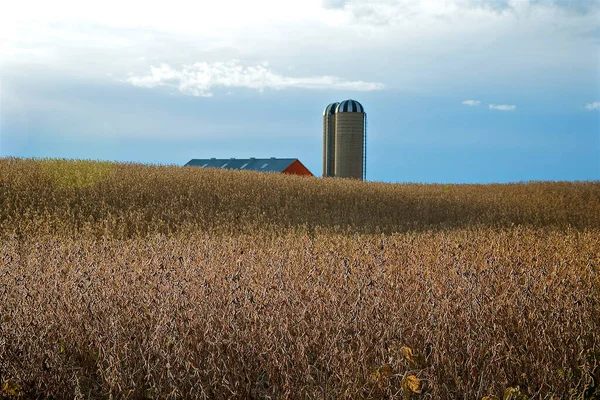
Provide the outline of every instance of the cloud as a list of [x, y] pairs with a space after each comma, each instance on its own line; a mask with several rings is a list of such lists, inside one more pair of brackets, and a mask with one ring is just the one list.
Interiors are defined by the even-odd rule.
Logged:
[[517, 108], [516, 105], [500, 105], [490, 104], [489, 107], [489, 109], [493, 110], [506, 111], [513, 111]]
[[157, 67], [151, 66], [149, 74], [139, 76], [131, 75], [126, 81], [135, 86], [148, 88], [165, 87], [177, 88], [182, 94], [204, 97], [209, 97], [213, 96], [212, 90], [219, 87], [230, 88], [245, 88], [258, 90], [271, 89], [277, 90], [293, 88], [312, 89], [327, 89], [365, 91], [383, 90], [384, 85], [380, 83], [360, 81], [347, 81], [335, 76], [290, 77], [273, 72], [266, 63], [252, 66], [244, 66], [237, 59], [225, 62], [199, 62], [188, 65], [183, 65], [179, 70], [164, 63]]
[[342, 9], [346, 7], [350, 2], [350, 0], [322, 0], [323, 7], [326, 9]]
[[600, 110], [600, 102], [596, 101], [596, 102], [586, 104], [585, 108], [588, 110]]
[[[441, 22], [442, 20], [451, 21], [457, 18], [468, 20], [471, 14], [489, 19], [489, 17], [503, 18], [507, 17], [530, 18], [532, 13], [549, 16], [549, 13], [563, 18], [576, 17], [584, 17], [597, 18], [597, 14], [600, 10], [600, 3], [596, 0], [506, 0], [432, 0], [426, 1], [400, 0], [323, 0], [324, 8], [342, 8], [348, 10], [352, 15], [355, 21], [377, 24], [382, 22], [392, 24], [402, 23], [415, 17], [432, 17]], [[337, 7], [332, 7], [332, 4], [342, 4]]]
[[275, 0], [199, 2], [171, 0], [168, 7], [149, 7], [145, 0], [107, 0], [92, 4], [70, 0], [43, 2], [36, 0], [19, 0], [8, 5], [7, 12], [0, 13], [0, 57], [4, 68], [30, 74], [29, 68], [44, 65], [38, 74], [45, 76], [45, 70], [55, 70], [68, 79], [103, 81], [110, 72], [115, 77], [128, 77], [128, 72], [134, 72], [132, 79], [148, 78], [137, 83], [152, 84], [151, 64], [159, 69], [163, 62], [181, 74], [183, 65], [190, 65], [199, 60], [210, 63], [238, 58], [247, 66], [257, 65], [266, 58], [272, 63], [269, 71], [290, 79], [294, 75], [305, 78], [331, 76], [351, 81], [361, 79], [371, 82], [383, 82], [387, 90], [451, 94], [460, 86], [464, 93], [487, 93], [495, 99], [494, 89], [517, 85], [528, 90], [557, 90], [567, 82], [585, 87], [597, 84], [598, 28], [598, 2], [580, 0], [576, 12], [563, 0], [498, 1], [472, 0], [309, 0], [294, 2]]
[[463, 105], [472, 106], [479, 106], [481, 102], [478, 100], [466, 100], [462, 102]]

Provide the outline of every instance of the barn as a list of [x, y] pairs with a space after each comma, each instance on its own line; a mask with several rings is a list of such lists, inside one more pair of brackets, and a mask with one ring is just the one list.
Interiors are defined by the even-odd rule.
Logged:
[[261, 158], [237, 159], [236, 158], [224, 159], [210, 158], [212, 159], [192, 159], [183, 166], [189, 166], [205, 168], [216, 168], [242, 170], [246, 170], [264, 172], [271, 172], [307, 176], [314, 176], [297, 158], [278, 158], [272, 157], [267, 159]]

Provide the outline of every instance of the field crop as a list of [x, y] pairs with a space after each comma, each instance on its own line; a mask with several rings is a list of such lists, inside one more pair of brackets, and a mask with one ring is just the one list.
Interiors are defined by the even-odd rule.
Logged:
[[0, 158], [0, 397], [53, 398], [345, 398], [452, 399], [593, 398], [600, 395], [597, 381], [600, 370], [600, 186], [598, 182], [537, 182], [502, 185], [438, 185], [370, 183], [221, 170], [57, 160], [25, 160]]

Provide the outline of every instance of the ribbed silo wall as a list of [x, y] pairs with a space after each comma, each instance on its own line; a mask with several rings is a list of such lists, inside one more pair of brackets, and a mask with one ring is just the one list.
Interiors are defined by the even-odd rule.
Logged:
[[364, 124], [365, 114], [361, 112], [340, 112], [336, 114], [335, 133], [335, 176], [343, 178], [352, 178], [362, 180], [363, 176], [364, 133]]
[[336, 116], [326, 113], [323, 117], [323, 177], [330, 177], [334, 176], [334, 171], [335, 131], [335, 122]]

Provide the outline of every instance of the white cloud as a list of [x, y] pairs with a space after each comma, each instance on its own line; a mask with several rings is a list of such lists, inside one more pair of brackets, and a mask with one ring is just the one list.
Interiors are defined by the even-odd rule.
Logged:
[[500, 105], [490, 104], [489, 107], [489, 109], [502, 111], [513, 111], [517, 108], [516, 105]]
[[596, 102], [586, 104], [585, 108], [588, 110], [600, 110], [600, 102], [596, 101]]
[[472, 106], [479, 106], [481, 102], [478, 100], [466, 100], [462, 102], [463, 105]]
[[349, 81], [333, 76], [292, 77], [282, 75], [272, 71], [265, 62], [261, 65], [247, 66], [242, 65], [237, 59], [225, 62], [199, 62], [189, 65], [183, 65], [179, 70], [164, 63], [157, 67], [152, 66], [148, 75], [131, 75], [126, 81], [136, 86], [149, 88], [162, 87], [169, 87], [178, 89], [182, 93], [194, 96], [209, 97], [213, 95], [212, 90], [219, 87], [232, 88], [247, 88], [262, 91], [266, 89], [273, 89], [277, 90], [291, 88], [316, 89], [330, 89], [364, 91], [371, 91], [384, 89], [384, 85], [380, 83], [360, 81]]
[[322, 3], [323, 7], [327, 9], [342, 9], [347, 6], [350, 2], [350, 0], [323, 0]]
[[[0, 57], [4, 68], [25, 71], [27, 66], [43, 65], [49, 70], [60, 71], [68, 80], [83, 75], [92, 79], [104, 79], [106, 73], [124, 77], [130, 71], [144, 71], [150, 65], [165, 63], [171, 66], [190, 65], [198, 60], [214, 63], [220, 60], [240, 59], [247, 65], [256, 65], [261, 59], [272, 61], [272, 70], [289, 76], [288, 67], [294, 67], [297, 75], [305, 77], [337, 76], [352, 82], [361, 79], [384, 83], [388, 89], [444, 93], [455, 93], [455, 87], [462, 87], [466, 93], [477, 93], [475, 89], [486, 90], [491, 86], [526, 85], [547, 88], [547, 81], [557, 85], [575, 80], [584, 87], [597, 82], [598, 27], [598, 2], [584, 2], [583, 12], [570, 10], [565, 1], [399, 0], [306, 0], [298, 2], [275, 0], [221, 0], [216, 2], [175, 0], [166, 3], [155, 0], [107, 0], [92, 3], [73, 0], [54, 0], [50, 2], [35, 0], [8, 1], [0, 13]], [[539, 79], [530, 78], [535, 72]]]

